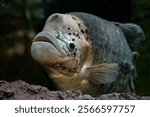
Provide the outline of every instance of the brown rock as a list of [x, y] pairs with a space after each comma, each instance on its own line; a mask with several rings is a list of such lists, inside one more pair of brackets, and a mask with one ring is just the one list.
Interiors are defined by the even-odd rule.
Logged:
[[142, 97], [135, 95], [137, 94], [127, 93], [116, 93], [101, 95], [95, 98], [89, 95], [82, 95], [80, 91], [68, 91], [64, 92], [58, 91], [50, 91], [45, 87], [37, 85], [31, 85], [23, 81], [20, 80], [12, 82], [0, 81], [0, 99], [3, 100], [94, 100], [92, 99], [101, 100], [149, 100], [150, 98], [150, 97]]

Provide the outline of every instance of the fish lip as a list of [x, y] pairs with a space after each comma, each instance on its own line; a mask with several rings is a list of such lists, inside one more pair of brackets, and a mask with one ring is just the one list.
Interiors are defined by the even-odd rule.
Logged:
[[[38, 33], [35, 37], [33, 41], [33, 42], [37, 42], [41, 41], [42, 42], [46, 42], [52, 44], [62, 56], [62, 57], [66, 57], [67, 55], [65, 51], [64, 52], [60, 45], [57, 38], [53, 35], [55, 34], [45, 31], [41, 31], [43, 32]], [[60, 39], [59, 41], [61, 41]]]

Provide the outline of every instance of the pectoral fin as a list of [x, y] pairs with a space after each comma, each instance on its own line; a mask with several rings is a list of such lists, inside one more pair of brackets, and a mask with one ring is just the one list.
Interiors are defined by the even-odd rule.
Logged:
[[83, 79], [87, 79], [91, 81], [96, 84], [105, 84], [114, 82], [119, 74], [119, 69], [118, 64], [101, 64], [92, 66], [88, 67], [85, 67], [83, 71]]

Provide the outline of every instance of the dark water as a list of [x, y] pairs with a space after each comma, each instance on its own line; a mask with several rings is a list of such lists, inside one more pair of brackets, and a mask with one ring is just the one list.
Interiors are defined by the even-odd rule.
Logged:
[[145, 33], [146, 37], [146, 41], [142, 42], [138, 47], [134, 48], [134, 50], [138, 51], [140, 55], [137, 64], [137, 69], [138, 77], [135, 79], [136, 93], [140, 95], [150, 95], [150, 52], [150, 39], [149, 41], [150, 35], [150, 1], [148, 0], [99, 0], [42, 0], [23, 0], [25, 1], [17, 0], [0, 0], [0, 80], [15, 81], [13, 80], [21, 79], [33, 84], [38, 84], [46, 86], [50, 86], [48, 87], [53, 90], [53, 86], [47, 81], [47, 76], [39, 66], [35, 63], [31, 57], [30, 52], [30, 48], [32, 40], [36, 33], [41, 30], [47, 17], [51, 14], [56, 12], [63, 13], [71, 12], [76, 11], [87, 12], [93, 14], [111, 21], [126, 22], [131, 22], [139, 24], [143, 29]]

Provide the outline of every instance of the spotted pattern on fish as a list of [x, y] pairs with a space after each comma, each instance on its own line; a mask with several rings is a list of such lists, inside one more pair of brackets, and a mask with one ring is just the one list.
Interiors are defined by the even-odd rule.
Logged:
[[[106, 93], [117, 92], [121, 92], [130, 91], [131, 87], [129, 87], [129, 81], [133, 82], [133, 78], [131, 77], [133, 62], [133, 55], [131, 50], [127, 42], [126, 36], [129, 33], [132, 34], [132, 41], [134, 41], [134, 35], [137, 35], [129, 32], [130, 30], [126, 31], [126, 29], [129, 29], [127, 25], [116, 25], [112, 22], [107, 21], [96, 16], [90, 14], [77, 12], [66, 14], [59, 14], [57, 13], [52, 15], [48, 18], [42, 31], [43, 32], [38, 33], [34, 39], [32, 44], [31, 51], [32, 56], [38, 63], [42, 65], [47, 72], [49, 76], [58, 89], [63, 91], [70, 90], [79, 90], [86, 94], [90, 94], [94, 96]], [[135, 29], [134, 25], [130, 24], [129, 26]], [[124, 36], [124, 29], [127, 34]], [[139, 33], [141, 37], [142, 33]]]

